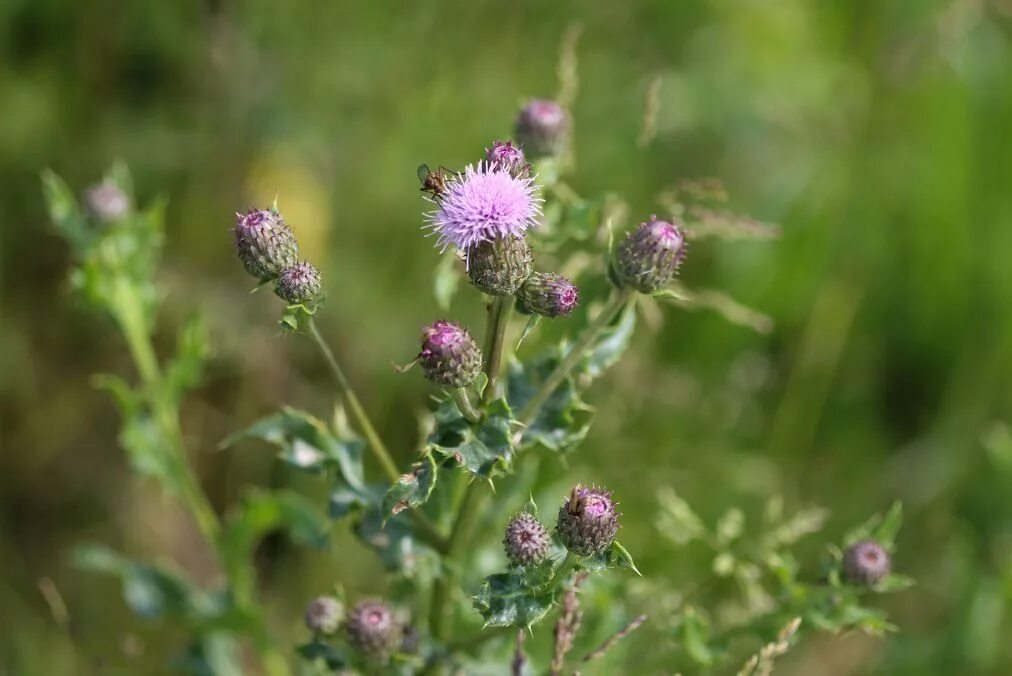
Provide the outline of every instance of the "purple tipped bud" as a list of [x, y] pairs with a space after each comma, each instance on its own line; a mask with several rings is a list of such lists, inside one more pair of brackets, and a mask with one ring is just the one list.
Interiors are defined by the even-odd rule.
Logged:
[[507, 526], [503, 542], [506, 554], [511, 563], [518, 566], [527, 566], [536, 564], [544, 560], [548, 552], [550, 543], [550, 536], [547, 530], [537, 518], [528, 512], [521, 512], [512, 518]]
[[579, 297], [578, 288], [567, 278], [559, 274], [534, 272], [530, 276], [520, 289], [517, 298], [517, 307], [522, 313], [533, 314], [551, 318], [569, 315], [577, 305]]
[[846, 579], [853, 584], [872, 586], [878, 583], [890, 573], [891, 567], [891, 558], [887, 551], [874, 540], [863, 540], [852, 545], [844, 552], [843, 563], [843, 569]]
[[426, 378], [438, 384], [448, 387], [458, 388], [470, 385], [482, 370], [482, 354], [476, 342], [466, 330], [451, 322], [439, 320], [424, 329], [422, 339], [421, 351], [418, 358]]
[[322, 281], [319, 269], [307, 262], [300, 262], [281, 271], [277, 279], [275, 287], [275, 293], [290, 305], [303, 304], [314, 304], [321, 299], [322, 291]]
[[392, 652], [397, 650], [402, 640], [402, 628], [389, 607], [381, 601], [366, 600], [357, 604], [349, 614], [346, 625], [347, 636], [350, 644], [373, 661], [386, 662]]
[[468, 266], [468, 275], [475, 287], [487, 294], [494, 296], [510, 296], [515, 294], [532, 273], [533, 267], [533, 253], [529, 245], [522, 236], [508, 235], [475, 244], [467, 250]]
[[294, 235], [277, 211], [252, 209], [245, 214], [238, 214], [234, 231], [238, 255], [248, 273], [262, 281], [275, 279], [281, 271], [296, 264], [298, 246]]
[[676, 274], [685, 254], [686, 242], [683, 234], [676, 224], [651, 217], [650, 221], [643, 223], [626, 237], [619, 246], [614, 260], [614, 269], [620, 283], [633, 288], [645, 294], [654, 293], [670, 282]]
[[126, 216], [131, 207], [129, 197], [114, 183], [110, 181], [105, 181], [88, 189], [85, 193], [85, 202], [88, 211], [97, 218], [103, 221], [110, 222], [119, 220]]
[[573, 490], [560, 509], [556, 529], [560, 539], [569, 551], [580, 556], [590, 556], [603, 551], [611, 545], [619, 527], [618, 519], [619, 515], [609, 492], [596, 488], [588, 488], [577, 485]]
[[515, 135], [526, 153], [532, 157], [560, 155], [566, 147], [569, 131], [569, 116], [561, 106], [553, 101], [536, 99], [529, 102], [520, 112], [515, 125]]
[[487, 163], [502, 170], [506, 171], [515, 177], [528, 177], [530, 167], [526, 162], [524, 154], [521, 148], [513, 145], [511, 141], [495, 141], [490, 149], [486, 150], [485, 158]]
[[315, 633], [324, 634], [332, 634], [337, 631], [343, 616], [343, 607], [337, 599], [327, 596], [320, 596], [310, 602], [305, 613], [305, 622], [308, 628]]

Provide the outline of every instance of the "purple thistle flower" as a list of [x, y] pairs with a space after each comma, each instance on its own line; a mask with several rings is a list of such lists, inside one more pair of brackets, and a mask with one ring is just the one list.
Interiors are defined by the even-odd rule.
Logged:
[[520, 289], [517, 299], [517, 309], [524, 313], [543, 316], [552, 318], [569, 315], [577, 305], [579, 298], [578, 288], [567, 278], [559, 274], [534, 272], [528, 278]]
[[315, 633], [330, 634], [336, 632], [343, 616], [343, 608], [340, 602], [335, 598], [327, 596], [321, 596], [312, 600], [305, 611], [305, 622], [308, 628]]
[[577, 485], [573, 489], [559, 511], [556, 529], [560, 539], [569, 551], [580, 556], [590, 556], [603, 551], [611, 545], [619, 527], [618, 513], [610, 492], [595, 487], [589, 488]]
[[515, 134], [527, 154], [532, 157], [559, 155], [565, 148], [569, 131], [569, 115], [557, 102], [541, 99], [529, 101], [520, 112], [515, 125]]
[[131, 207], [130, 198], [114, 183], [107, 180], [88, 189], [85, 194], [85, 201], [89, 212], [101, 220], [109, 222], [120, 220], [129, 213]]
[[516, 178], [498, 167], [482, 162], [477, 165], [470, 165], [448, 183], [446, 191], [441, 197], [436, 210], [426, 214], [427, 225], [438, 237], [436, 246], [443, 249], [452, 244], [465, 253], [475, 244], [509, 236], [523, 236], [527, 229], [537, 225], [542, 199], [538, 196], [533, 178]]
[[483, 362], [481, 351], [468, 331], [451, 322], [439, 320], [424, 328], [418, 360], [427, 379], [447, 387], [465, 387], [471, 384], [480, 372]]
[[520, 512], [511, 519], [506, 528], [503, 542], [506, 554], [511, 563], [518, 566], [527, 566], [539, 563], [547, 556], [551, 540], [549, 533], [540, 521], [533, 515], [527, 512]]

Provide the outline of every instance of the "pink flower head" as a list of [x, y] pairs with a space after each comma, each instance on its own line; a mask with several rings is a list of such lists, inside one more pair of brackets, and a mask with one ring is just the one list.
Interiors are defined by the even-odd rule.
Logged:
[[446, 191], [437, 203], [438, 208], [426, 215], [427, 223], [426, 227], [438, 235], [437, 246], [443, 249], [452, 244], [465, 253], [475, 244], [509, 236], [523, 236], [528, 228], [537, 225], [542, 200], [538, 195], [532, 178], [516, 177], [496, 166], [483, 162], [476, 165], [470, 165], [448, 183]]

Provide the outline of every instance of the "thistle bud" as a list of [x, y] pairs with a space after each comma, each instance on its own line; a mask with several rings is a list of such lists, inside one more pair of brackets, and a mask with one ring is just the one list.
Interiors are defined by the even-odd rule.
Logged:
[[533, 267], [533, 252], [523, 236], [508, 235], [490, 240], [482, 241], [470, 247], [467, 252], [469, 278], [476, 288], [492, 296], [510, 296], [515, 294], [531, 274]]
[[619, 527], [618, 519], [619, 515], [609, 492], [596, 488], [587, 488], [578, 485], [572, 489], [570, 496], [566, 499], [559, 511], [556, 529], [560, 539], [569, 551], [580, 556], [589, 556], [603, 551], [610, 546]]
[[480, 373], [482, 366], [482, 353], [472, 337], [466, 330], [451, 322], [439, 320], [424, 329], [422, 338], [421, 351], [418, 358], [426, 378], [440, 385], [457, 388], [469, 386]]
[[846, 580], [854, 584], [872, 586], [878, 583], [890, 573], [891, 567], [890, 555], [883, 547], [873, 540], [863, 540], [852, 545], [844, 552], [843, 563], [843, 569]]
[[511, 563], [518, 566], [527, 566], [536, 564], [542, 561], [548, 553], [550, 538], [548, 531], [536, 517], [526, 512], [521, 512], [512, 518], [506, 528], [503, 542], [506, 554]]
[[327, 596], [320, 596], [310, 602], [305, 612], [305, 622], [308, 628], [315, 633], [322, 634], [333, 634], [339, 627], [343, 614], [343, 607], [337, 599]]
[[531, 166], [526, 163], [524, 154], [521, 148], [513, 145], [511, 141], [495, 141], [490, 149], [486, 150], [485, 160], [490, 165], [507, 172], [516, 177], [527, 177]]
[[402, 644], [402, 628], [389, 607], [381, 601], [366, 600], [358, 603], [349, 614], [346, 625], [347, 636], [350, 644], [370, 659], [384, 663], [395, 650]]
[[620, 283], [647, 294], [655, 292], [670, 282], [677, 272], [685, 253], [685, 238], [679, 227], [675, 224], [652, 217], [650, 221], [643, 223], [626, 237], [618, 248], [614, 263], [615, 272]]
[[238, 214], [234, 231], [238, 255], [248, 273], [262, 281], [274, 279], [285, 269], [295, 265], [298, 247], [294, 235], [277, 211], [251, 209], [247, 214]]
[[286, 302], [291, 305], [315, 303], [321, 299], [322, 289], [322, 281], [319, 269], [307, 262], [301, 262], [281, 270], [275, 285], [275, 293]]
[[529, 102], [520, 112], [515, 125], [515, 135], [526, 153], [531, 157], [560, 155], [566, 147], [569, 131], [569, 117], [565, 110], [554, 101], [537, 99]]
[[569, 315], [577, 304], [579, 296], [577, 287], [567, 278], [559, 274], [534, 272], [528, 278], [519, 291], [517, 298], [517, 309], [526, 314], [533, 314], [551, 318]]
[[87, 209], [90, 213], [100, 220], [110, 222], [119, 220], [126, 216], [130, 209], [130, 199], [116, 184], [110, 181], [105, 181], [88, 189], [85, 193], [85, 201]]

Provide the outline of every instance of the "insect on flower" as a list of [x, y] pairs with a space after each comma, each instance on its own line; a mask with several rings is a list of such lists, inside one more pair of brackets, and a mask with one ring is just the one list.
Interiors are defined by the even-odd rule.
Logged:
[[446, 194], [449, 170], [441, 167], [431, 171], [427, 164], [423, 163], [417, 167], [417, 175], [421, 185], [420, 191], [431, 194], [434, 199], [438, 199]]

